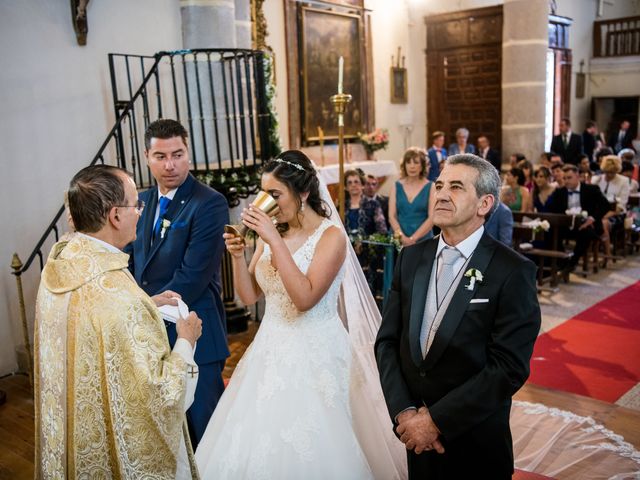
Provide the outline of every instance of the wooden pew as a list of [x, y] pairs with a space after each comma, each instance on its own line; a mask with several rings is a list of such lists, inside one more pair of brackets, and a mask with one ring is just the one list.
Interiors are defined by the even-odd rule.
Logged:
[[[570, 228], [574, 217], [563, 214], [524, 212], [512, 212], [514, 220], [514, 249], [527, 256], [533, 256], [538, 258], [538, 291], [545, 290], [555, 292], [558, 290], [558, 280], [560, 272], [558, 260], [568, 261], [574, 253], [565, 251], [561, 242], [560, 231], [563, 228]], [[550, 248], [546, 249], [536, 248], [525, 250], [519, 248], [520, 243], [531, 241], [531, 229], [523, 226], [522, 221], [524, 217], [537, 218], [548, 221], [550, 225], [550, 230], [545, 234], [550, 237]], [[550, 260], [550, 265], [549, 269], [550, 273], [549, 278], [544, 276], [546, 258]], [[548, 279], [549, 287], [542, 286]], [[535, 239], [543, 238], [541, 235]]]

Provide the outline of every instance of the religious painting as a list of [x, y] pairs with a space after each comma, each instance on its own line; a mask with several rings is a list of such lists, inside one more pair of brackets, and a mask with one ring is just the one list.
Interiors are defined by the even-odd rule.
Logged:
[[390, 83], [391, 87], [390, 102], [393, 104], [401, 104], [408, 103], [407, 86], [407, 68], [391, 67], [391, 74]]
[[344, 93], [352, 95], [352, 100], [347, 106], [344, 119], [346, 139], [357, 137], [357, 133], [367, 130], [363, 119], [364, 104], [363, 73], [365, 68], [361, 42], [361, 19], [359, 15], [312, 8], [303, 6], [300, 13], [300, 77], [302, 142], [306, 145], [320, 141], [320, 130], [324, 135], [324, 140], [332, 140], [338, 137], [337, 115], [329, 98], [338, 92], [338, 66], [340, 57], [344, 57]]

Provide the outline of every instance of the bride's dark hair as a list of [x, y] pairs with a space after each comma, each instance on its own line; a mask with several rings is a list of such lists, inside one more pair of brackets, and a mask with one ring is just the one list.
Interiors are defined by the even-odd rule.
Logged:
[[[277, 180], [286, 185], [293, 194], [296, 199], [299, 209], [302, 204], [301, 194], [308, 193], [307, 202], [308, 206], [315, 212], [322, 217], [329, 218], [331, 214], [331, 207], [321, 197], [319, 191], [319, 181], [314, 167], [311, 161], [303, 152], [296, 150], [289, 150], [281, 153], [273, 160], [267, 163], [263, 168], [263, 173], [268, 173], [274, 176]], [[286, 232], [289, 228], [288, 224], [284, 223], [278, 225], [278, 230], [282, 233]]]

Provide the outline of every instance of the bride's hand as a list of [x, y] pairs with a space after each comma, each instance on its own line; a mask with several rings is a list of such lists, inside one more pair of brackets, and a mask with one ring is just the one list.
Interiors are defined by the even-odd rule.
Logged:
[[270, 245], [277, 241], [281, 240], [281, 237], [271, 218], [264, 212], [256, 208], [254, 208], [250, 205], [247, 209], [244, 209], [241, 215], [242, 220], [245, 225], [256, 232], [262, 239], [266, 243]]
[[244, 258], [244, 250], [246, 245], [242, 238], [234, 234], [224, 233], [223, 236], [227, 250], [232, 257], [239, 258]]

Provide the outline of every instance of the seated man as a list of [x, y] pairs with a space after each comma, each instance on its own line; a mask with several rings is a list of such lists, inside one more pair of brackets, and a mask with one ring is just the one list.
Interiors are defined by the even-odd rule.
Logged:
[[577, 222], [573, 230], [565, 233], [565, 237], [575, 239], [576, 243], [574, 253], [565, 268], [566, 273], [574, 270], [581, 257], [587, 252], [590, 242], [603, 234], [602, 220], [609, 210], [609, 203], [597, 186], [581, 183], [578, 172], [578, 168], [574, 165], [565, 165], [563, 169], [564, 179], [564, 186], [560, 187], [554, 192], [548, 210], [553, 213], [566, 213], [570, 211], [578, 212], [587, 211], [587, 218], [582, 222]]
[[510, 247], [512, 246], [513, 228], [513, 215], [510, 209], [503, 203], [499, 201], [497, 207], [491, 215], [489, 219], [485, 224], [485, 231], [495, 239]]

